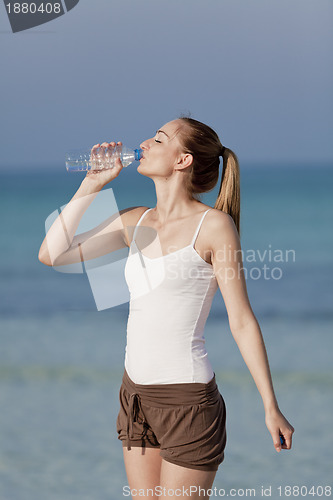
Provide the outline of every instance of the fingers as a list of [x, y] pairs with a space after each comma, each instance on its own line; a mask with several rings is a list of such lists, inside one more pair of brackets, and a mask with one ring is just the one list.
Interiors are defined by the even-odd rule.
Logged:
[[113, 148], [117, 145], [116, 144], [113, 140], [112, 142], [104, 142], [100, 145], [105, 148], [111, 148], [109, 147]]
[[266, 413], [265, 421], [268, 429], [272, 437], [273, 444], [277, 452], [279, 452], [283, 449], [291, 449], [292, 443], [292, 435], [294, 432], [294, 428], [283, 415], [280, 410]]
[[91, 150], [91, 168], [87, 171], [87, 175], [99, 174], [103, 171], [110, 170], [111, 164], [112, 163], [113, 176], [114, 175], [118, 176], [123, 167], [121, 160], [119, 157], [121, 153], [122, 145], [121, 141], [116, 142], [112, 141], [109, 142], [105, 141], [102, 143], [98, 143], [93, 146]]
[[281, 450], [282, 444], [281, 446], [280, 436], [278, 431], [277, 431], [273, 433], [272, 432], [272, 437], [274, 446], [277, 452], [280, 452]]
[[119, 141], [117, 143], [114, 141], [107, 142], [105, 141], [106, 142], [96, 144], [92, 147], [91, 151], [95, 153], [96, 149], [100, 148], [98, 147], [109, 148], [115, 148], [117, 144], [117, 146], [122, 146], [122, 143], [123, 142]]
[[284, 431], [283, 435], [285, 442], [282, 446], [283, 449], [291, 449], [292, 445], [292, 434], [294, 433], [294, 429], [291, 425], [290, 428], [285, 431]]
[[[292, 445], [292, 434], [294, 433], [294, 429], [291, 425], [290, 428], [284, 429], [285, 430], [278, 432], [280, 433], [274, 433], [273, 440], [274, 446], [277, 452], [281, 451], [281, 449], [291, 449]], [[281, 443], [280, 436], [282, 436], [283, 444]]]
[[123, 142], [119, 141], [117, 143], [114, 141], [106, 142], [106, 141], [101, 144], [96, 145], [98, 146], [107, 147], [115, 147], [117, 145], [122, 145], [122, 143]]
[[116, 157], [115, 164], [115, 168], [116, 168], [120, 171], [123, 167], [122, 163], [119, 157], [117, 159]]

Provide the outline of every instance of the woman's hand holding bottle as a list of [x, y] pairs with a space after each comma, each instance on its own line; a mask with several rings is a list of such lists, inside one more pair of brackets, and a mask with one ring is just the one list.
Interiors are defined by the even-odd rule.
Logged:
[[[101, 187], [105, 186], [107, 184], [118, 176], [123, 167], [123, 166], [119, 156], [114, 160], [114, 164], [113, 168], [108, 168], [108, 164], [110, 160], [108, 153], [111, 155], [114, 151], [116, 147], [121, 148], [122, 142], [115, 143], [114, 141], [109, 143], [105, 142], [103, 143], [94, 145], [91, 151], [91, 162], [98, 161], [98, 168], [95, 170], [92, 169], [88, 170], [84, 181], [87, 181], [95, 183]], [[96, 150], [100, 147], [97, 160]], [[103, 162], [105, 162], [105, 168], [103, 168]], [[103, 152], [101, 154], [101, 147], [102, 149]]]

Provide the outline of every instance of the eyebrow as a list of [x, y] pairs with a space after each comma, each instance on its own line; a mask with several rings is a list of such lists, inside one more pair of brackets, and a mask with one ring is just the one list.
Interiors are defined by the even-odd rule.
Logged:
[[170, 137], [167, 135], [169, 134], [166, 134], [167, 133], [162, 130], [158, 130], [157, 129], [156, 134], [161, 133], [165, 134], [169, 139]]

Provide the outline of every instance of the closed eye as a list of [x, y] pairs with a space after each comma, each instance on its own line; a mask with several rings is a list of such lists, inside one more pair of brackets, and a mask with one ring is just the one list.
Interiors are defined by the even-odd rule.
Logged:
[[160, 143], [162, 142], [160, 141], [155, 139], [155, 142]]

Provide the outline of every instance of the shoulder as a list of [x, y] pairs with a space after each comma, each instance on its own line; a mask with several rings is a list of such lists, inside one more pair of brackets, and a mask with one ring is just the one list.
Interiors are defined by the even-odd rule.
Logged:
[[143, 206], [134, 206], [136, 207], [131, 207], [121, 210], [119, 213], [122, 221], [124, 237], [124, 240], [127, 246], [130, 246], [130, 242], [131, 242], [135, 226], [136, 226], [139, 220], [145, 211], [149, 209], [149, 207]]
[[149, 209], [149, 207], [143, 206], [134, 206], [136, 207], [131, 207], [121, 210], [119, 213], [123, 222], [136, 225], [139, 219], [145, 211]]
[[219, 228], [226, 228], [230, 226], [234, 226], [236, 230], [236, 227], [232, 218], [229, 214], [220, 210], [213, 208], [211, 209], [210, 209], [206, 216], [206, 225], [207, 225], [212, 228], [218, 229]]
[[207, 214], [205, 218], [205, 226], [207, 237], [208, 242], [211, 249], [213, 250], [225, 244], [234, 244], [238, 245], [239, 239], [239, 235], [234, 221], [230, 215], [220, 210], [216, 209], [211, 209]]

